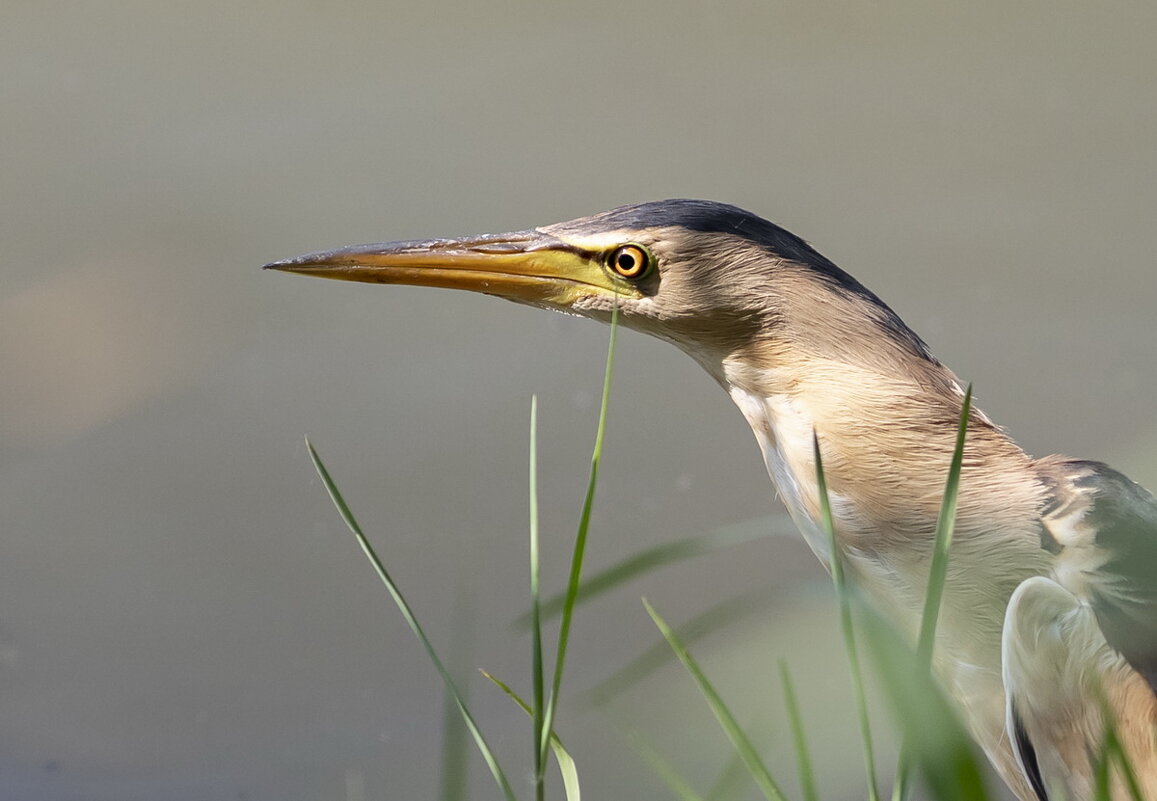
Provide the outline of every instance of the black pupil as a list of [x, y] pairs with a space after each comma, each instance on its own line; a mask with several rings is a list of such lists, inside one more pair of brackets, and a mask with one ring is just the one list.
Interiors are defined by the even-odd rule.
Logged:
[[624, 251], [619, 254], [618, 261], [618, 266], [623, 273], [629, 273], [634, 272], [636, 265], [636, 260], [633, 254], [628, 251]]

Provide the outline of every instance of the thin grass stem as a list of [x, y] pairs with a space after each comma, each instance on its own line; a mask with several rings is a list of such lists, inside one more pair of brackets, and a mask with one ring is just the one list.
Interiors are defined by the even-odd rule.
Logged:
[[538, 749], [541, 755], [538, 764], [544, 761], [555, 716], [561, 685], [574, 609], [580, 586], [583, 561], [595, 495], [605, 433], [618, 327], [618, 308], [617, 303], [612, 310], [609, 341], [599, 415], [588, 483], [573, 551], [569, 579], [563, 605], [552, 681], [549, 694], [545, 703], [545, 711]]
[[800, 784], [803, 793], [804, 801], [819, 801], [814, 773], [795, 690], [786, 661], [782, 659], [778, 662], [782, 686], [796, 753]]
[[680, 801], [705, 801], [704, 797], [698, 793], [673, 765], [637, 732], [632, 731], [628, 735], [628, 741], [632, 749], [648, 763], [654, 773], [660, 778], [675, 797]]
[[838, 547], [828, 491], [817, 434], [813, 431], [813, 443], [822, 525], [828, 536], [830, 555], [829, 563], [839, 607], [841, 625], [845, 648], [848, 657], [857, 713], [861, 734], [870, 801], [879, 801], [878, 781], [876, 772], [874, 750], [864, 688], [851, 611], [851, 599], [844, 572], [843, 560]]
[[[787, 516], [768, 516], [720, 528], [705, 534], [664, 543], [644, 549], [585, 578], [582, 582], [576, 603], [581, 604], [630, 582], [634, 579], [664, 566], [766, 538], [769, 530]], [[540, 613], [543, 618], [549, 618], [560, 613], [565, 599], [565, 591], [541, 600]], [[530, 614], [526, 613], [515, 620], [514, 627], [530, 627]]]
[[448, 692], [453, 699], [460, 713], [493, 777], [508, 801], [515, 801], [515, 796], [511, 786], [497, 759], [482, 734], [467, 706], [462, 694], [419, 623], [411, 608], [370, 543], [334, 482], [316, 450], [307, 437], [306, 444], [311, 460], [331, 499], [348, 528], [355, 536], [364, 553], [390, 594], [403, 617], [423, 646], [442, 679]]
[[[935, 532], [931, 564], [916, 653], [916, 671], [930, 675], [939, 613], [947, 578], [947, 571], [954, 530], [964, 449], [971, 408], [972, 387], [969, 383], [963, 400], [954, 448]], [[893, 801], [906, 801], [910, 784], [909, 738], [906, 732], [902, 737], [893, 792]]]
[[[581, 796], [576, 765], [570, 754], [556, 734], [552, 732], [550, 736], [550, 745], [559, 767], [567, 801], [581, 801]], [[529, 704], [525, 701], [504, 682], [486, 671], [480, 671], [484, 677], [496, 685], [525, 712], [533, 718], [534, 713]]]
[[971, 407], [972, 387], [970, 383], [964, 396], [954, 449], [936, 529], [932, 560], [929, 572], [928, 586], [917, 647], [918, 669], [930, 672], [940, 608], [947, 576], [948, 563], [954, 531], [964, 448]]
[[545, 801], [545, 754], [539, 745], [547, 733], [544, 700], [544, 667], [542, 641], [540, 587], [539, 520], [537, 475], [537, 396], [532, 396], [530, 422], [529, 449], [529, 518], [532, 663], [532, 728], [534, 739], [534, 760], [535, 794], [537, 801]]
[[785, 797], [748, 737], [696, 661], [666, 622], [644, 598], [643, 603], [647, 611], [672, 649], [696, 682], [701, 692], [719, 723], [743, 760], [756, 784], [769, 801], [787, 801]]

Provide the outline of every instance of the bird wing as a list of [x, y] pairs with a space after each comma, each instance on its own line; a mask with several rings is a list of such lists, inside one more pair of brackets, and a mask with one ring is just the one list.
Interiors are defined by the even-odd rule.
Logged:
[[1042, 511], [1041, 545], [1056, 557], [1052, 577], [1036, 576], [1024, 581], [1012, 595], [1006, 613], [1002, 641], [1002, 666], [1006, 695], [1007, 733], [1025, 778], [1041, 801], [1057, 790], [1070, 799], [1091, 798], [1096, 759], [1104, 747], [1106, 710], [1110, 712], [1143, 787], [1152, 788], [1157, 780], [1157, 585], [1157, 499], [1118, 472], [1100, 463], [1050, 457], [1037, 463], [1042, 478], [1049, 487], [1049, 497]]
[[1046, 536], [1051, 537], [1057, 547], [1055, 575], [1057, 582], [1092, 607], [1105, 639], [1157, 693], [1157, 498], [1136, 483], [1103, 463], [1053, 458], [1037, 464], [1050, 463], [1052, 495], [1041, 516]]
[[1108, 648], [1090, 608], [1081, 604], [1073, 594], [1049, 578], [1037, 576], [1025, 580], [1014, 592], [1006, 612], [1002, 641], [1002, 668], [1006, 702], [1006, 730], [1021, 770], [1039, 801], [1048, 801], [1052, 792], [1067, 798], [1088, 798], [1092, 787], [1093, 766], [1088, 756], [1098, 752], [1103, 735], [1100, 705], [1088, 692], [1090, 673], [1084, 666], [1097, 663]]

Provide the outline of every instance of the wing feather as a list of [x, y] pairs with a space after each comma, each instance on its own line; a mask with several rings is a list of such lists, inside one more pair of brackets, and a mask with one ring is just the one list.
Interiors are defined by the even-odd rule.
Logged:
[[1041, 521], [1062, 548], [1057, 557], [1057, 581], [1092, 606], [1105, 639], [1146, 681], [1157, 694], [1157, 501], [1152, 494], [1117, 471], [1101, 463], [1076, 460], [1053, 461], [1055, 483], [1049, 511]]

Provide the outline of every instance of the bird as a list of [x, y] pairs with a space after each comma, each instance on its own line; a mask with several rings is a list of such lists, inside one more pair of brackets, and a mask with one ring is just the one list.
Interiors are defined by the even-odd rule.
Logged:
[[[339, 280], [471, 290], [526, 305], [618, 324], [669, 342], [693, 358], [728, 394], [754, 433], [773, 485], [805, 541], [825, 565], [839, 558], [851, 583], [900, 631], [912, 637], [919, 629], [937, 519], [965, 398], [962, 383], [884, 301], [801, 238], [753, 213], [716, 201], [672, 199], [627, 205], [582, 218], [511, 233], [353, 246], [272, 262], [265, 268]], [[1094, 796], [1099, 757], [1111, 723], [1145, 798], [1157, 799], [1157, 498], [1104, 463], [1056, 455], [1033, 458], [974, 406], [968, 416], [955, 526], [933, 658], [934, 673], [958, 705], [969, 731], [1008, 786], [1023, 801], [1083, 801]], [[818, 442], [835, 530], [834, 554], [822, 520], [815, 456]], [[1130, 797], [1120, 770], [1111, 781], [1113, 798]]]

